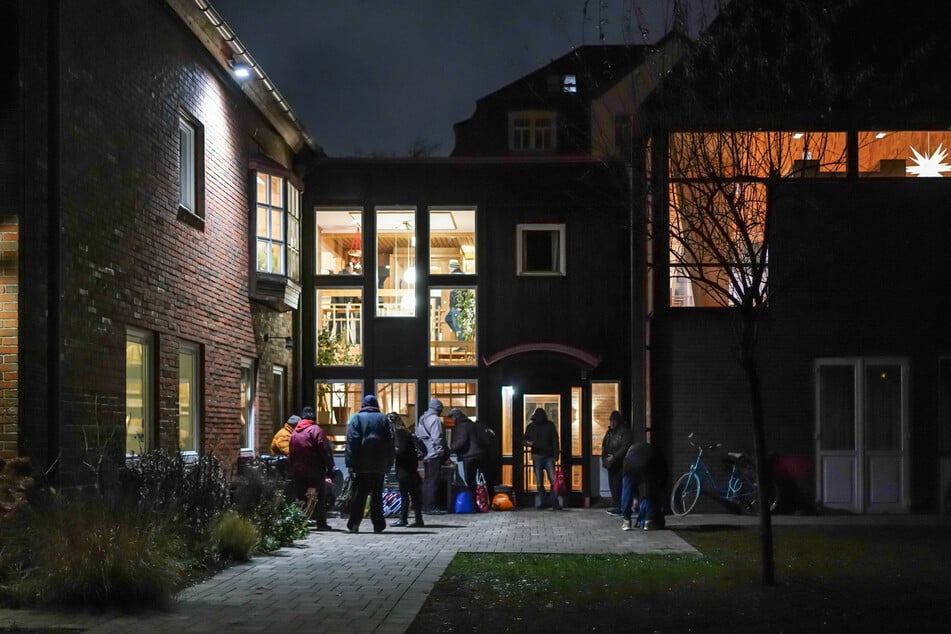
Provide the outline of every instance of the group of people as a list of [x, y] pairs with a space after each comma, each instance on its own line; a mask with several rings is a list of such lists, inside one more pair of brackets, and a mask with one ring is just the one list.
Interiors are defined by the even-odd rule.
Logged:
[[607, 514], [623, 517], [621, 529], [627, 531], [640, 527], [647, 531], [664, 528], [663, 500], [668, 478], [667, 460], [654, 444], [643, 442], [633, 442], [632, 433], [619, 411], [613, 411], [609, 418], [609, 428], [602, 441], [602, 465], [607, 471], [613, 506]]

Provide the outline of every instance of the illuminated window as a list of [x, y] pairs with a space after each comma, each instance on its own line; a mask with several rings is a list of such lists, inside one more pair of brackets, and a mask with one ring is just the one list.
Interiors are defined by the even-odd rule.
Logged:
[[377, 231], [377, 293], [376, 316], [381, 317], [414, 317], [417, 313], [416, 279], [417, 275], [416, 250], [417, 244], [416, 221], [416, 210], [412, 208], [376, 209]]
[[430, 225], [430, 274], [467, 274], [471, 275], [476, 273], [476, 213], [474, 208], [451, 208], [434, 207], [429, 209]]
[[179, 451], [195, 453], [199, 450], [200, 390], [200, 349], [198, 345], [190, 343], [181, 343], [179, 355], [179, 418], [178, 422], [179, 444]]
[[[442, 402], [444, 416], [450, 409], [459, 408], [468, 417], [473, 420], [477, 420], [478, 413], [477, 408], [477, 380], [465, 380], [463, 381], [456, 381], [434, 382], [430, 383], [430, 394], [429, 399], [437, 398]], [[452, 421], [447, 419], [445, 423], [447, 447], [452, 445]], [[428, 399], [426, 404], [428, 408]]]
[[509, 149], [517, 151], [550, 151], [556, 147], [555, 121], [555, 113], [551, 111], [525, 111], [509, 113]]
[[859, 150], [859, 176], [869, 178], [881, 177], [900, 178], [928, 178], [951, 177], [951, 160], [948, 155], [951, 150], [951, 131], [863, 131], [858, 134]]
[[363, 382], [351, 381], [322, 380], [315, 383], [317, 422], [322, 425], [336, 426], [329, 429], [329, 436], [331, 441], [337, 444], [346, 443], [346, 427], [352, 414], [357, 412], [361, 407], [363, 395]]
[[429, 293], [430, 307], [430, 365], [476, 365], [476, 289], [471, 287], [431, 287]]
[[360, 365], [362, 361], [362, 305], [363, 289], [355, 287], [336, 287], [330, 288], [322, 287], [317, 290], [316, 299], [317, 339], [316, 366], [347, 366]]
[[154, 339], [151, 333], [133, 328], [127, 328], [125, 349], [126, 357], [126, 416], [125, 425], [126, 429], [125, 450], [127, 455], [135, 454], [142, 455], [152, 447], [154, 409], [153, 374]]
[[376, 394], [382, 412], [395, 412], [401, 415], [407, 428], [412, 429], [425, 407], [419, 410], [416, 386], [415, 381], [392, 381], [378, 380], [376, 384]]
[[576, 75], [568, 74], [563, 77], [562, 91], [566, 93], [572, 93], [572, 94], [577, 92], [577, 80]]
[[517, 229], [517, 274], [521, 276], [562, 276], [566, 275], [565, 224], [518, 224]]
[[203, 158], [203, 137], [200, 124], [192, 118], [182, 114], [179, 119], [179, 207], [196, 216], [203, 216], [203, 208], [201, 199]]
[[243, 358], [240, 373], [240, 408], [239, 412], [240, 426], [240, 444], [242, 454], [253, 454], [255, 449], [256, 401], [256, 365], [253, 359]]
[[361, 208], [320, 208], [315, 212], [316, 222], [316, 275], [363, 275], [362, 263], [363, 259], [362, 212]]
[[284, 177], [257, 171], [255, 175], [256, 247], [256, 271], [286, 276], [296, 282], [300, 282], [300, 194], [297, 188]]

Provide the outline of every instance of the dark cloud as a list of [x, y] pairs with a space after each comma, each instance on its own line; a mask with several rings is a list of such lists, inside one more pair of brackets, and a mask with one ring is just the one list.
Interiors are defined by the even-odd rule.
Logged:
[[[213, 4], [285, 96], [319, 144], [332, 156], [377, 153], [404, 155], [415, 139], [422, 138], [438, 145], [437, 155], [448, 155], [454, 143], [452, 124], [471, 116], [476, 100], [581, 45], [598, 43], [599, 14], [606, 43], [643, 42], [641, 31], [646, 29], [651, 42], [665, 33], [672, 0], [371, 0], [273, 0], [265, 4], [248, 0], [211, 0]], [[712, 4], [713, 0], [694, 0], [696, 5]]]

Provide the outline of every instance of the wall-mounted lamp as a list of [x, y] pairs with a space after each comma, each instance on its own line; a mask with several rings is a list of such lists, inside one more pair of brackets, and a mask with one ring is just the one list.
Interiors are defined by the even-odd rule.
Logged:
[[263, 334], [263, 341], [267, 343], [273, 340], [277, 340], [284, 339], [284, 347], [289, 350], [294, 349], [294, 340], [292, 336], [279, 336], [267, 334]]
[[244, 81], [250, 78], [252, 74], [252, 70], [250, 65], [238, 61], [234, 58], [229, 58], [228, 64], [235, 78], [240, 81]]

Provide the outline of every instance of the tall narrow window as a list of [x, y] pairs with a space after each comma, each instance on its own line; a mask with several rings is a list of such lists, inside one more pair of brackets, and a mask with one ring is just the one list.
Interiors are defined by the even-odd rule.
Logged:
[[377, 227], [377, 317], [412, 317], [416, 315], [417, 308], [416, 283], [416, 211], [413, 207], [401, 209], [380, 209], [376, 211]]
[[242, 362], [240, 373], [240, 409], [239, 413], [241, 429], [241, 451], [245, 454], [254, 452], [255, 446], [254, 440], [255, 436], [256, 400], [256, 380], [255, 363], [253, 359], [245, 358]]
[[179, 205], [184, 209], [192, 213], [196, 213], [196, 162], [195, 158], [196, 144], [196, 133], [195, 126], [189, 121], [184, 118], [180, 118], [179, 123], [179, 182], [180, 188]]
[[200, 349], [198, 345], [190, 343], [182, 343], [179, 354], [179, 451], [198, 453], [199, 447], [200, 389]]
[[286, 408], [286, 384], [285, 380], [286, 372], [286, 367], [274, 365], [272, 369], [272, 403], [271, 410], [272, 422], [275, 428], [279, 428], [287, 419]]
[[300, 194], [297, 188], [285, 178], [263, 172], [255, 172], [256, 192], [256, 271], [284, 275], [297, 282], [300, 280]]
[[154, 405], [152, 360], [154, 353], [154, 339], [151, 333], [128, 327], [126, 337], [126, 435], [125, 446], [126, 454], [143, 454], [151, 448], [151, 439], [153, 431], [153, 419]]

